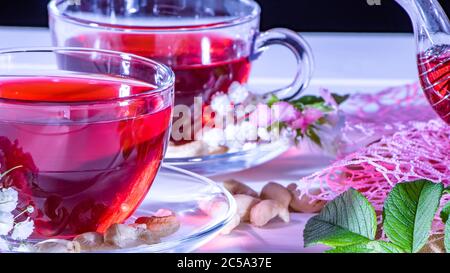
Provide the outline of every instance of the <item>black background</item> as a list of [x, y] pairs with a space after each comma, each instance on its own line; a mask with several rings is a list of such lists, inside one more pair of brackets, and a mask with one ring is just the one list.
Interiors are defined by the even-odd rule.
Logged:
[[[267, 29], [273, 27], [287, 27], [298, 31], [339, 32], [410, 32], [412, 29], [410, 22], [405, 12], [396, 4], [394, 0], [379, 0], [381, 5], [370, 5], [367, 3], [376, 0], [257, 0], [261, 5], [263, 9], [262, 24], [262, 29]], [[47, 11], [46, 6], [49, 0], [0, 0], [0, 25], [9, 26], [47, 26]], [[448, 14], [450, 14], [450, 0], [440, 0]]]

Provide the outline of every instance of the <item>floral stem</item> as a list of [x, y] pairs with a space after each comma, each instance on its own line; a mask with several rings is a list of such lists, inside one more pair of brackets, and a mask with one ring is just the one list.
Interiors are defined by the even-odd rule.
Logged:
[[34, 209], [31, 205], [29, 206], [28, 206], [21, 212], [14, 217], [14, 219], [16, 219], [22, 215], [26, 213], [32, 213]]
[[14, 167], [1, 174], [0, 175], [0, 180], [2, 179], [7, 175], [13, 171], [19, 168], [21, 168], [24, 166], [20, 165], [15, 167]]

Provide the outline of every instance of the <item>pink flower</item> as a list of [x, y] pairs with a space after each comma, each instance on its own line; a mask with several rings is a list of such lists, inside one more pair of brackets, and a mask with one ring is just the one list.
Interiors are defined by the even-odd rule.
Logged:
[[259, 127], [267, 127], [271, 125], [272, 123], [272, 116], [271, 109], [265, 104], [258, 104], [255, 111], [252, 112], [249, 117], [249, 120], [252, 125]]
[[291, 122], [300, 118], [301, 114], [294, 106], [287, 102], [277, 102], [272, 106], [273, 114], [273, 119], [274, 119], [281, 122]]
[[306, 108], [303, 113], [303, 115], [308, 123], [312, 124], [314, 123], [324, 116], [323, 112], [315, 108]]
[[305, 133], [308, 128], [308, 127], [316, 122], [321, 118], [323, 117], [323, 113], [319, 110], [314, 108], [308, 108], [304, 110], [302, 114], [303, 114], [300, 118], [296, 120], [291, 123], [291, 127], [294, 129], [301, 129]]
[[304, 117], [302, 117], [292, 122], [290, 126], [294, 129], [301, 129], [304, 133], [309, 126], [309, 125], [306, 121]]

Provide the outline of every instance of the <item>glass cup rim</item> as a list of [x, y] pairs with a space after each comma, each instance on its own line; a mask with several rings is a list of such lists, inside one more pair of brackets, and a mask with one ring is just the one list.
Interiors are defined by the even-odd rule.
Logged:
[[[119, 101], [124, 101], [142, 98], [150, 95], [163, 93], [173, 89], [175, 82], [175, 75], [172, 69], [165, 65], [154, 60], [137, 55], [116, 51], [90, 48], [68, 47], [26, 47], [22, 48], [8, 48], [0, 50], [0, 56], [7, 54], [15, 54], [28, 53], [32, 54], [41, 53], [55, 53], [59, 51], [70, 52], [83, 52], [105, 54], [113, 55], [124, 60], [132, 61], [137, 60], [142, 62], [146, 65], [151, 65], [156, 72], [161, 72], [167, 75], [167, 79], [165, 79], [163, 84], [156, 86], [156, 88], [142, 93], [129, 95], [127, 96], [108, 99], [97, 99], [75, 102], [67, 102], [63, 101], [59, 102], [33, 101], [25, 101], [13, 99], [3, 98], [0, 97], [0, 99], [6, 101], [23, 102], [27, 104], [40, 103], [62, 105], [68, 105], [72, 104], [81, 105], [85, 105], [103, 103], [109, 103]], [[0, 77], [2, 76], [0, 72]]]
[[90, 20], [83, 19], [65, 14], [58, 6], [59, 5], [65, 2], [74, 0], [51, 0], [48, 5], [49, 15], [57, 17], [66, 22], [83, 26], [88, 28], [101, 29], [127, 32], [131, 30], [135, 32], [162, 32], [185, 31], [194, 31], [211, 30], [232, 27], [248, 23], [260, 17], [261, 13], [261, 7], [255, 0], [239, 0], [240, 3], [243, 3], [251, 7], [251, 12], [250, 12], [244, 16], [229, 20], [225, 20], [208, 24], [200, 25], [185, 25], [163, 26], [149, 26], [137, 25], [133, 26], [121, 24], [106, 23]]

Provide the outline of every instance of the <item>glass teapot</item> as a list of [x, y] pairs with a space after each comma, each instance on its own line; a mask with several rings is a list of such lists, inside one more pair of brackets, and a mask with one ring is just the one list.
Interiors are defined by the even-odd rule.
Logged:
[[432, 106], [442, 119], [448, 124], [450, 124], [450, 22], [445, 12], [437, 0], [396, 0], [408, 13], [414, 25], [414, 31], [417, 42], [417, 62], [419, 73], [420, 82], [427, 98]]

